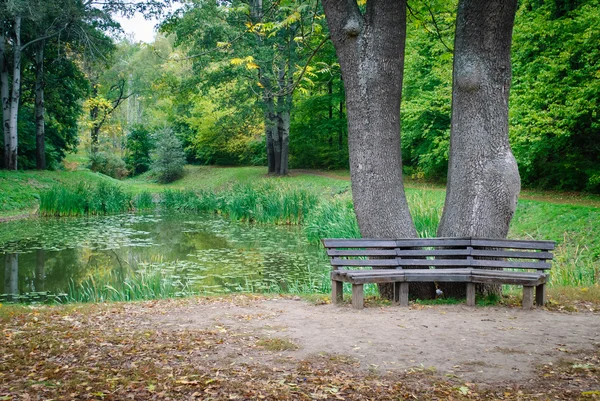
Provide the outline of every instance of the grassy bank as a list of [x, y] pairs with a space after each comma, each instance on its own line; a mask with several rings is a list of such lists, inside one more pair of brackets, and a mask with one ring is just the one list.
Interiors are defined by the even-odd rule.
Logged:
[[[286, 178], [268, 178], [264, 167], [221, 168], [201, 166], [187, 166], [185, 178], [168, 185], [158, 185], [145, 176], [120, 182], [88, 171], [60, 172], [0, 172], [0, 182], [4, 190], [0, 194], [0, 216], [14, 215], [35, 210], [41, 193], [47, 194], [50, 215], [60, 215], [63, 209], [78, 210], [68, 202], [59, 200], [62, 187], [75, 188], [73, 196], [83, 196], [89, 206], [100, 197], [89, 188], [121, 188], [115, 191], [98, 191], [108, 195], [112, 194], [131, 209], [151, 207], [150, 193], [155, 193], [155, 199], [163, 210], [199, 213], [204, 212], [221, 214], [235, 220], [272, 224], [302, 224], [310, 241], [316, 241], [324, 237], [357, 237], [359, 233], [352, 206], [347, 172], [299, 171]], [[586, 287], [597, 285], [600, 278], [600, 213], [596, 198], [571, 194], [533, 193], [525, 191], [512, 222], [509, 237], [522, 239], [555, 240], [558, 244], [551, 279], [552, 285]], [[406, 191], [411, 211], [420, 236], [434, 236], [443, 206], [445, 191], [437, 186], [409, 182]], [[117, 212], [129, 209], [110, 202], [93, 210]]]

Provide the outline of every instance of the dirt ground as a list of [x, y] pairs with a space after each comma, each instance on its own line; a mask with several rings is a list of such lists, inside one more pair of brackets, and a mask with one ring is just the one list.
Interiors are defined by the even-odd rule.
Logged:
[[[584, 354], [600, 347], [600, 315], [592, 313], [563, 313], [537, 309], [526, 311], [517, 308], [497, 307], [471, 308], [462, 305], [403, 307], [373, 307], [358, 311], [347, 306], [313, 305], [303, 301], [288, 299], [266, 299], [239, 306], [230, 302], [184, 306], [167, 314], [145, 315], [140, 322], [141, 326], [206, 330], [216, 327], [246, 335], [287, 339], [298, 346], [296, 350], [286, 352], [287, 357], [300, 360], [319, 353], [337, 354], [353, 358], [360, 363], [360, 368], [372, 371], [404, 371], [412, 369], [431, 369], [442, 375], [449, 375], [482, 385], [526, 381], [542, 366], [551, 367], [570, 354]], [[244, 354], [229, 355], [232, 361], [245, 358]], [[274, 357], [268, 353], [254, 358], [266, 359]]]
[[456, 401], [600, 400], [600, 314], [592, 312], [558, 312], [540, 308], [528, 311], [509, 306], [467, 308], [461, 305], [430, 306], [413, 305], [409, 308], [371, 305], [360, 312], [348, 306], [318, 305], [288, 296], [233, 295], [220, 298], [206, 297], [128, 303], [80, 304], [57, 306], [0, 306], [0, 400], [170, 400], [275, 400], [282, 401], [311, 400], [452, 400]]

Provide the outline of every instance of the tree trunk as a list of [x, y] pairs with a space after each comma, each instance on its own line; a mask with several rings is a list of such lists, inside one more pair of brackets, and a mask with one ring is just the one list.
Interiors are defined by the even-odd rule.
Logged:
[[44, 97], [44, 53], [45, 41], [41, 41], [37, 43], [36, 58], [36, 65], [35, 104], [36, 136], [36, 168], [42, 170], [46, 168], [45, 145], [45, 120]]
[[[450, 155], [446, 200], [438, 232], [439, 237], [456, 237], [471, 236], [493, 238], [505, 238], [516, 207], [520, 186], [520, 179], [516, 162], [510, 147], [508, 137], [508, 103], [511, 72], [510, 52], [512, 31], [517, 4], [517, 0], [460, 0], [457, 13], [454, 62]], [[464, 289], [447, 286], [445, 292], [447, 296], [464, 295]]]
[[275, 165], [275, 157], [274, 138], [277, 134], [277, 130], [278, 124], [273, 97], [265, 91], [265, 94], [263, 98], [265, 105], [265, 135], [267, 156], [268, 172], [270, 174], [275, 174], [276, 170]]
[[6, 50], [6, 41], [4, 21], [0, 18], [0, 96], [2, 108], [2, 126], [4, 143], [3, 156], [3, 167], [8, 169], [8, 163], [10, 151], [10, 96], [9, 83], [8, 60]]
[[[282, 176], [287, 175], [289, 170], [288, 168], [289, 154], [289, 137], [291, 117], [292, 97], [292, 93], [281, 95], [277, 97], [277, 139], [275, 143], [277, 147], [275, 152], [276, 158], [275, 164], [276, 168], [276, 174]], [[279, 86], [280, 90], [286, 90], [294, 85], [292, 77], [293, 73], [291, 69], [286, 70], [285, 64], [281, 66], [279, 77]], [[287, 87], [286, 85], [286, 74], [289, 76]]]
[[[354, 0], [322, 0], [332, 38], [341, 67], [345, 88], [348, 125], [348, 135], [351, 181], [354, 207], [362, 236], [376, 238], [404, 238], [417, 236], [404, 193], [400, 144], [400, 107], [403, 73], [406, 24], [406, 2], [402, 0], [368, 0], [364, 16]], [[434, 285], [423, 285], [410, 292], [417, 296], [431, 298], [434, 294]], [[379, 286], [382, 296], [391, 297], [390, 286]]]
[[13, 59], [13, 67], [12, 92], [10, 110], [9, 144], [7, 163], [7, 169], [13, 170], [17, 170], [18, 140], [18, 112], [20, 96], [21, 78], [21, 40], [20, 36], [21, 32], [21, 16], [16, 16], [14, 20], [14, 30]]

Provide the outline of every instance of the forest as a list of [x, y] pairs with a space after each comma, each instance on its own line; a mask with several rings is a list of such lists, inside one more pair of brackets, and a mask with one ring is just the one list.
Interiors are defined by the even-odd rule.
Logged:
[[[140, 3], [134, 6], [117, 0], [107, 1], [102, 9], [87, 1], [4, 1], [2, 5], [0, 64], [2, 68], [3, 140], [2, 165], [8, 169], [60, 169], [66, 154], [81, 149], [89, 155], [89, 168], [117, 178], [139, 175], [151, 169], [157, 148], [177, 157], [182, 149], [185, 159], [175, 163], [230, 166], [269, 165], [269, 172], [285, 175], [289, 169], [348, 169], [346, 103], [341, 72], [322, 7], [315, 1], [282, 1], [271, 4], [258, 18], [246, 2], [188, 1], [169, 13], [161, 2]], [[509, 128], [510, 142], [524, 187], [600, 193], [600, 150], [595, 139], [599, 129], [600, 67], [600, 5], [599, 1], [526, 0], [519, 2], [512, 39], [512, 84], [509, 103]], [[408, 3], [403, 95], [401, 106], [403, 168], [405, 176], [424, 181], [445, 182], [448, 170], [452, 84], [452, 67], [456, 3], [436, 1], [417, 1]], [[134, 42], [121, 35], [114, 15], [163, 15], [154, 43]]]

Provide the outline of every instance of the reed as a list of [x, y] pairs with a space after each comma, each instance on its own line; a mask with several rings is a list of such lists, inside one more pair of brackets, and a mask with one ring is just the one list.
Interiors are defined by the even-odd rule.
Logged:
[[40, 193], [40, 214], [44, 216], [72, 216], [95, 215], [113, 214], [125, 212], [132, 209], [132, 199], [131, 195], [127, 193], [118, 185], [100, 181], [96, 185], [81, 183], [74, 187], [67, 187], [56, 185], [47, 190]]
[[133, 198], [133, 202], [137, 211], [144, 211], [153, 210], [155, 206], [152, 194], [148, 192], [141, 192]]
[[161, 209], [165, 211], [192, 212], [198, 213], [209, 212], [220, 214], [233, 220], [264, 224], [283, 224], [298, 225], [303, 223], [309, 213], [319, 202], [319, 196], [311, 189], [299, 188], [281, 182], [276, 183], [237, 184], [228, 189], [218, 192], [204, 190], [196, 192], [190, 191], [165, 191], [162, 195], [160, 201]]
[[64, 296], [64, 302], [91, 302], [124, 301], [146, 300], [190, 296], [195, 294], [189, 287], [187, 283], [167, 272], [157, 269], [142, 269], [123, 279], [119, 279], [113, 273], [97, 278], [91, 277], [77, 284], [71, 281], [67, 292]]

